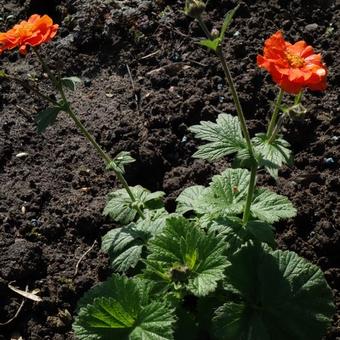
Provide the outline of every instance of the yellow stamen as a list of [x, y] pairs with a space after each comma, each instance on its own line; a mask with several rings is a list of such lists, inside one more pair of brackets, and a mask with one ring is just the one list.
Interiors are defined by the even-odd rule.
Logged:
[[294, 68], [299, 68], [303, 66], [305, 62], [303, 58], [295, 54], [289, 53], [291, 52], [286, 51], [285, 54], [288, 61], [291, 67], [292, 66]]

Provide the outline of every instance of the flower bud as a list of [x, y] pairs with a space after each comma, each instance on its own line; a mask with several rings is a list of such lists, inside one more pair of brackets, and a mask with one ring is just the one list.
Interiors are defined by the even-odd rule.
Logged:
[[204, 2], [201, 0], [186, 0], [185, 7], [184, 11], [186, 15], [190, 16], [194, 18], [198, 18], [203, 12], [204, 11], [206, 6]]
[[214, 28], [211, 30], [211, 35], [213, 39], [215, 39], [219, 37], [220, 35], [220, 33], [218, 29]]

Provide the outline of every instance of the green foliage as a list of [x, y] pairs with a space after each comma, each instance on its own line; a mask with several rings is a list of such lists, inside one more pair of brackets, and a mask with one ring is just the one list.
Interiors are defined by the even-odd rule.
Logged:
[[207, 232], [213, 233], [224, 239], [226, 243], [226, 248], [227, 254], [231, 255], [239, 249], [243, 244], [252, 239], [252, 240], [265, 243], [274, 248], [275, 248], [276, 244], [274, 238], [274, 234], [273, 227], [269, 224], [265, 222], [257, 220], [250, 220], [245, 226], [241, 219], [237, 217], [221, 217], [212, 221], [212, 222]]
[[197, 151], [193, 156], [197, 158], [206, 159], [212, 161], [219, 159], [225, 156], [239, 151], [245, 148], [245, 141], [242, 135], [240, 124], [238, 118], [228, 114], [220, 114], [217, 119], [216, 123], [205, 121], [200, 122], [200, 125], [194, 125], [188, 129], [195, 134], [195, 137], [209, 142], [209, 143], [200, 146]]
[[123, 151], [118, 154], [115, 157], [107, 166], [106, 169], [109, 170], [113, 170], [122, 174], [126, 173], [125, 172], [125, 165], [135, 162], [135, 159], [131, 156], [130, 152], [124, 151]]
[[161, 232], [164, 228], [166, 219], [169, 215], [165, 215], [165, 214], [153, 220], [149, 215], [145, 220], [138, 220], [137, 222], [133, 222], [123, 227], [110, 230], [102, 239], [102, 251], [107, 252], [109, 255], [111, 261], [111, 265], [114, 270], [120, 272], [125, 272], [129, 269], [135, 267], [142, 257], [142, 253], [150, 239]]
[[259, 156], [259, 165], [263, 165], [272, 177], [277, 178], [279, 168], [284, 164], [290, 164], [292, 163], [290, 146], [288, 142], [280, 138], [275, 139], [272, 143], [268, 143], [268, 139], [264, 133], [256, 135], [252, 140], [255, 150]]
[[[248, 169], [227, 169], [219, 175], [214, 176], [208, 188], [200, 186], [189, 187], [182, 192], [177, 199], [178, 205], [177, 213], [183, 213], [193, 211], [199, 215], [209, 214], [215, 216], [236, 216], [242, 213], [245, 205], [250, 175]], [[284, 218], [289, 218], [296, 215], [296, 210], [288, 199], [284, 196], [279, 195], [266, 189], [261, 188], [255, 190], [251, 211], [252, 216], [256, 219], [262, 220], [263, 222], [272, 223]]]
[[131, 198], [125, 189], [119, 189], [110, 193], [108, 196], [108, 201], [103, 211], [103, 215], [108, 216], [113, 220], [119, 222], [123, 224], [127, 224], [135, 220], [137, 213], [136, 207], [138, 207], [142, 210], [146, 208], [151, 210], [155, 209], [159, 209], [163, 207], [162, 200], [164, 193], [159, 191], [151, 193], [146, 189], [138, 185], [134, 187], [129, 187], [134, 196], [136, 200], [134, 203]]
[[236, 12], [239, 7], [239, 5], [233, 9], [227, 12], [221, 30], [220, 34], [217, 38], [213, 39], [205, 39], [200, 41], [199, 44], [208, 48], [216, 52], [217, 50], [220, 46], [224, 39], [225, 34], [228, 30], [234, 16]]
[[252, 216], [268, 223], [278, 222], [281, 219], [285, 219], [293, 217], [296, 215], [296, 210], [286, 196], [279, 195], [267, 189], [260, 188], [256, 190], [254, 196], [252, 204], [250, 209]]
[[199, 229], [183, 217], [172, 217], [167, 220], [163, 233], [155, 237], [149, 244], [150, 255], [147, 257], [144, 277], [154, 281], [160, 286], [171, 288], [187, 290], [197, 296], [203, 296], [215, 290], [218, 282], [224, 278], [224, 270], [228, 264], [227, 258], [223, 255], [224, 249], [224, 245], [222, 240], [210, 235]]
[[216, 311], [214, 319], [214, 327], [218, 339], [238, 340], [243, 339], [256, 339], [260, 340], [271, 339], [284, 340], [288, 339], [301, 340], [309, 339], [314, 340], [320, 340], [331, 320], [334, 309], [331, 290], [328, 286], [320, 269], [292, 252], [279, 250], [271, 251], [256, 244], [249, 244], [237, 252], [231, 260], [232, 265], [226, 268], [226, 281], [238, 290], [242, 299], [238, 301], [229, 301]]
[[62, 86], [72, 91], [74, 91], [77, 83], [81, 83], [82, 81], [79, 77], [73, 76], [71, 77], [65, 77], [61, 79], [61, 82]]
[[51, 107], [47, 108], [44, 110], [39, 112], [37, 116], [37, 127], [38, 133], [43, 133], [46, 129], [49, 126], [55, 123], [57, 116], [62, 109], [61, 107], [57, 106], [55, 107]]
[[125, 277], [114, 275], [112, 278], [88, 291], [80, 301], [78, 307], [79, 311], [74, 323], [73, 328], [78, 339], [83, 340], [105, 340], [118, 339], [141, 340], [139, 339], [152, 340], [160, 339], [168, 340], [173, 339], [173, 325], [175, 321], [174, 310], [170, 307], [168, 303], [154, 297], [151, 293], [152, 287], [151, 283], [138, 279], [129, 279]]

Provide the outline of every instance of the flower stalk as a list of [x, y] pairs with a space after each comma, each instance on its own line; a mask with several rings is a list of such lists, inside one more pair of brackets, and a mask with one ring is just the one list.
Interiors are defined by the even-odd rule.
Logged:
[[[258, 166], [258, 162], [255, 158], [253, 147], [243, 111], [236, 88], [231, 74], [221, 47], [220, 45], [216, 50], [216, 54], [220, 60], [225, 76], [228, 85], [233, 99], [241, 127], [242, 133], [246, 141], [247, 147], [251, 160], [251, 172], [247, 196], [242, 220], [244, 225], [248, 222], [250, 215], [250, 210], [254, 192], [256, 184], [256, 175]], [[212, 40], [212, 36], [203, 20], [201, 15], [198, 15], [196, 18], [201, 28], [204, 32], [208, 39]]]
[[[62, 99], [62, 104], [54, 103], [57, 105], [65, 112], [67, 113], [77, 126], [85, 137], [92, 145], [103, 160], [107, 166], [113, 161], [109, 155], [105, 152], [92, 135], [86, 128], [71, 108], [69, 103], [66, 97], [64, 90], [60, 81], [54, 76], [49, 67], [40, 54], [36, 48], [33, 49], [39, 60], [43, 68], [54, 86], [59, 93]], [[119, 181], [128, 194], [132, 202], [136, 202], [136, 199], [122, 173], [113, 169], [112, 169], [116, 176]], [[145, 219], [145, 217], [139, 206], [136, 204], [134, 207], [142, 219]], [[39, 93], [35, 92], [40, 95], [40, 91]], [[45, 96], [42, 97], [45, 99]]]
[[284, 92], [282, 88], [280, 88], [276, 101], [271, 119], [268, 126], [267, 134], [267, 138], [271, 139], [278, 117], [278, 112], [279, 114], [281, 104], [283, 97]]

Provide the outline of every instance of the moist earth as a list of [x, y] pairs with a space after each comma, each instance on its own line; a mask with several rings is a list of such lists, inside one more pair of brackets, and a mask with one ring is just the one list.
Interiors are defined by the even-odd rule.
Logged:
[[[188, 127], [202, 120], [215, 120], [219, 112], [236, 113], [223, 78], [223, 72], [215, 56], [195, 43], [202, 34], [196, 23], [182, 13], [183, 1], [155, 0], [106, 1], [100, 0], [55, 0], [51, 1], [25, 0], [0, 0], [0, 31], [4, 31], [18, 21], [34, 13], [48, 14], [61, 26], [58, 38], [41, 48], [52, 69], [65, 75], [82, 77], [83, 82], [70, 97], [73, 105], [82, 120], [103, 147], [113, 156], [124, 149], [130, 151], [137, 161], [127, 169], [127, 180], [132, 185], [140, 184], [151, 190], [166, 191], [166, 206], [171, 211], [175, 206], [175, 199], [183, 188], [195, 184], [207, 185], [213, 175], [230, 165], [230, 158], [214, 164], [192, 158], [199, 142], [188, 132]], [[119, 185], [113, 175], [105, 171], [103, 163], [66, 115], [60, 114], [55, 125], [40, 136], [36, 131], [35, 115], [47, 104], [15, 84], [0, 80], [0, 95], [0, 339], [75, 339], [71, 327], [77, 301], [92, 285], [105, 279], [110, 273], [108, 259], [100, 251], [100, 237], [116, 225], [102, 216], [106, 195]], [[289, 41], [305, 40], [321, 52], [329, 69], [328, 88], [324, 93], [308, 92], [303, 99], [308, 111], [305, 119], [287, 124], [284, 133], [295, 154], [294, 165], [283, 168], [276, 182], [263, 172], [259, 176], [259, 183], [289, 197], [299, 211], [295, 218], [276, 225], [276, 238], [280, 248], [294, 251], [321, 267], [333, 292], [338, 312], [326, 336], [327, 340], [340, 339], [339, 309], [340, 305], [340, 238], [337, 196], [339, 189], [339, 94], [337, 89], [340, 79], [338, 64], [340, 7], [334, 0], [240, 1], [240, 8], [227, 35], [224, 48], [252, 134], [264, 130], [277, 90], [270, 77], [256, 67], [256, 55], [261, 52], [264, 40], [280, 28]], [[14, 75], [35, 77], [46, 91], [52, 91], [32, 53], [24, 58], [11, 51], [0, 56], [0, 68]], [[209, 0], [207, 20], [220, 28], [224, 13], [236, 5], [236, 1]], [[8, 288], [9, 283], [23, 290], [39, 289], [43, 301], [39, 303], [26, 300], [19, 314], [8, 324], [2, 325], [15, 315], [22, 301], [21, 297]], [[129, 76], [127, 67], [131, 70], [132, 82]]]

